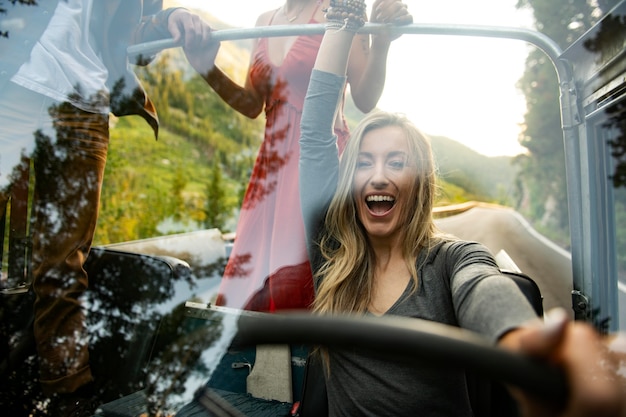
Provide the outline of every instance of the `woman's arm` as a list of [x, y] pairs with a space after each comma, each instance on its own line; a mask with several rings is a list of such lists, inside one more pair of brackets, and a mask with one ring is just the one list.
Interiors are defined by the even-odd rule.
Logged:
[[[362, 20], [351, 21], [347, 26], [333, 14], [331, 1], [331, 8], [327, 14], [328, 21], [326, 30], [319, 49], [304, 104], [301, 122], [300, 155], [300, 196], [307, 241], [311, 242], [317, 231], [318, 226], [336, 188], [338, 172], [338, 157], [335, 137], [333, 131], [334, 121], [342, 99], [342, 93], [345, 82], [349, 59], [356, 32], [365, 19], [365, 2], [356, 2], [363, 8]], [[382, 14], [377, 16], [385, 21], [391, 19], [400, 22], [408, 17], [412, 19], [404, 7], [396, 7], [400, 2], [396, 0], [376, 0]], [[375, 89], [376, 101], [381, 92]], [[377, 74], [384, 78], [384, 71]], [[387, 40], [384, 34], [379, 40]], [[373, 74], [366, 70], [364, 74]]]
[[319, 49], [304, 102], [301, 123], [299, 173], [301, 206], [310, 259], [314, 259], [312, 244], [327, 208], [336, 188], [338, 172], [338, 152], [333, 128], [336, 114], [343, 97], [346, 78], [347, 62], [355, 32], [350, 30], [341, 30], [336, 27], [327, 27]]
[[352, 42], [355, 35], [353, 31], [331, 28], [326, 30], [320, 46], [314, 67], [314, 70], [322, 71], [342, 76], [346, 75], [348, 60]]
[[203, 78], [224, 101], [234, 109], [244, 115], [253, 119], [257, 117], [263, 109], [264, 103], [264, 98], [253, 88], [248, 75], [244, 87], [240, 86], [230, 78], [215, 64], [206, 74], [201, 74]]
[[[384, 88], [388, 53], [393, 38], [383, 33], [372, 36], [371, 46], [368, 35], [358, 35], [354, 38], [347, 73], [353, 99], [358, 109], [366, 113], [375, 108]], [[372, 6], [371, 23], [396, 24], [410, 24], [413, 20], [406, 7], [400, 0], [376, 0]]]
[[505, 348], [541, 359], [560, 367], [564, 370], [569, 390], [569, 395], [561, 409], [536, 400], [516, 389], [510, 390], [519, 403], [524, 417], [543, 416], [581, 417], [585, 416], [602, 417], [626, 417], [626, 340], [624, 336], [612, 341], [600, 335], [587, 323], [569, 321], [564, 310], [553, 310], [546, 315], [545, 324], [535, 324], [513, 330], [503, 336], [498, 344]]
[[[246, 79], [244, 86], [240, 86], [215, 64], [215, 58], [220, 44], [215, 42], [210, 42], [208, 49], [206, 45], [196, 45], [184, 48], [187, 58], [192, 66], [224, 101], [235, 110], [250, 118], [256, 118], [262, 111], [264, 106], [265, 98], [262, 93], [255, 89], [250, 79], [250, 72], [253, 56], [252, 57], [248, 67]], [[256, 26], [262, 26], [267, 24], [267, 19], [268, 13], [264, 13], [257, 18]], [[257, 39], [252, 50], [256, 50]]]

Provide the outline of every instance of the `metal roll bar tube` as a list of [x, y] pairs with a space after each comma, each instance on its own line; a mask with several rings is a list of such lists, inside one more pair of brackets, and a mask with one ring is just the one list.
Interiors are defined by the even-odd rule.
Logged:
[[[473, 25], [443, 24], [412, 24], [400, 26], [370, 23], [366, 23], [358, 32], [373, 34], [388, 31], [393, 34], [407, 34], [469, 36], [516, 39], [528, 42], [540, 48], [549, 56], [556, 66], [562, 51], [558, 45], [550, 38], [539, 32], [522, 28]], [[256, 38], [307, 35], [323, 34], [325, 30], [325, 24], [302, 24], [300, 25], [281, 25], [217, 30], [212, 33], [213, 40], [221, 42]], [[151, 55], [162, 50], [179, 46], [171, 39], [165, 39], [130, 46], [127, 50], [128, 56]], [[559, 75], [567, 74], [567, 68], [556, 68]]]
[[[585, 274], [585, 267], [589, 262], [585, 257], [585, 249], [588, 245], [584, 238], [585, 218], [590, 218], [590, 205], [582, 197], [588, 194], [588, 185], [582, 183], [580, 174], [582, 156], [579, 142], [580, 138], [579, 126], [584, 122], [578, 108], [578, 96], [570, 63], [560, 57], [563, 51], [551, 38], [537, 31], [523, 28], [473, 25], [445, 24], [412, 24], [401, 26], [367, 23], [358, 32], [374, 34], [387, 29], [393, 34], [416, 34], [483, 37], [519, 40], [532, 44], [541, 50], [548, 56], [556, 71], [560, 90], [560, 109], [564, 143], [567, 183], [573, 278], [573, 303], [577, 318], [588, 320], [589, 302], [587, 295], [592, 296], [593, 292], [590, 274]], [[213, 32], [213, 39], [217, 41], [228, 41], [254, 38], [322, 34], [325, 30], [325, 24], [305, 24], [303, 25], [282, 25], [218, 30]], [[157, 41], [134, 45], [128, 48], [128, 55], [132, 59], [140, 55], [152, 55], [164, 49], [178, 47], [171, 38]]]
[[[567, 389], [563, 376], [556, 369], [483, 343], [467, 334], [416, 319], [412, 321], [394, 320], [373, 320], [346, 318], [328, 318], [294, 315], [285, 316], [279, 315], [262, 316], [252, 315], [242, 315], [239, 321], [239, 341], [243, 343], [291, 343], [295, 342], [343, 345], [358, 342], [378, 350], [394, 346], [396, 351], [408, 355], [419, 353], [423, 354], [422, 359], [437, 359], [479, 370], [483, 369], [490, 376], [553, 398], [562, 399], [566, 396]], [[374, 34], [381, 31], [389, 31], [393, 34], [407, 34], [469, 36], [521, 40], [538, 47], [549, 57], [557, 73], [561, 95], [561, 113], [568, 177], [568, 190], [570, 205], [570, 226], [572, 237], [572, 253], [575, 289], [582, 269], [580, 258], [582, 237], [581, 182], [575, 173], [579, 162], [577, 155], [578, 129], [581, 119], [577, 111], [576, 94], [570, 65], [561, 58], [562, 50], [552, 39], [539, 32], [522, 28], [470, 25], [442, 24], [414, 24], [397, 26], [367, 23], [358, 32]], [[218, 30], [213, 32], [213, 39], [220, 42], [254, 38], [324, 34], [325, 24], [306, 24]], [[127, 54], [131, 57], [152, 55], [162, 50], [179, 46], [171, 38], [130, 46]]]

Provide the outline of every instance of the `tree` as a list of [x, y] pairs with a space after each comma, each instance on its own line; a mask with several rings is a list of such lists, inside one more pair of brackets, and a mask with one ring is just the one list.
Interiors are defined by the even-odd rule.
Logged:
[[[529, 55], [526, 62], [526, 70], [518, 85], [526, 97], [527, 109], [524, 119], [524, 127], [519, 139], [521, 144], [528, 149], [528, 154], [518, 157], [515, 162], [520, 166], [520, 186], [526, 195], [522, 200], [527, 203], [519, 208], [532, 219], [553, 230], [564, 237], [568, 236], [568, 213], [566, 189], [564, 148], [559, 109], [559, 90], [555, 72], [551, 62], [540, 50], [534, 50]], [[564, 49], [591, 27], [605, 13], [616, 4], [618, 0], [571, 0], [565, 1], [543, 0], [518, 0], [517, 8], [532, 8], [537, 29], [552, 39]]]
[[210, 228], [216, 228], [223, 230], [224, 224], [230, 213], [226, 201], [226, 192], [224, 188], [221, 164], [221, 159], [219, 153], [214, 156], [209, 180], [206, 189], [206, 208], [205, 227]]

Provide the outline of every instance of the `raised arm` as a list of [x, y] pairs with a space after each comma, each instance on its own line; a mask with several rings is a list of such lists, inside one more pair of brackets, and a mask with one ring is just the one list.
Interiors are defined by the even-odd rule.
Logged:
[[342, 100], [346, 77], [347, 64], [356, 29], [361, 26], [355, 21], [344, 27], [343, 22], [338, 20], [329, 22], [319, 49], [304, 103], [301, 124], [299, 175], [301, 205], [310, 259], [314, 258], [311, 244], [328, 205], [336, 189], [338, 172], [338, 152], [333, 128], [336, 114]]
[[[192, 66], [223, 100], [235, 110], [250, 118], [255, 118], [262, 112], [265, 98], [262, 93], [255, 89], [250, 80], [250, 67], [249, 67], [245, 83], [242, 87], [234, 81], [222, 70], [215, 63], [215, 58], [219, 49], [219, 43], [206, 41], [202, 44], [184, 45], [184, 50], [188, 60]], [[257, 21], [257, 26], [266, 24], [266, 14], [262, 14]]]
[[216, 92], [224, 101], [237, 111], [250, 118], [255, 118], [261, 113], [264, 103], [264, 98], [253, 87], [248, 78], [244, 86], [239, 85], [228, 77], [229, 76], [215, 65], [215, 59], [219, 50], [220, 44], [211, 40], [212, 28], [197, 15], [183, 8], [172, 8], [159, 13], [144, 21], [135, 35], [141, 42], [171, 36], [175, 42], [181, 45], [190, 64]]
[[[300, 195], [307, 240], [312, 241], [336, 187], [338, 174], [338, 155], [333, 128], [335, 117], [340, 105], [349, 65], [348, 61], [353, 53], [358, 53], [352, 47], [355, 41], [356, 31], [365, 23], [365, 2], [356, 0], [345, 5], [339, 1], [331, 1], [330, 7], [326, 15], [327, 19], [326, 30], [318, 52], [304, 104], [301, 122], [300, 157]], [[397, 7], [400, 2], [396, 0], [377, 0], [377, 19], [387, 22], [409, 23], [412, 19], [404, 7]], [[383, 85], [372, 88], [377, 101]], [[374, 64], [369, 69], [364, 74], [374, 75]], [[381, 35], [379, 41], [392, 41], [385, 35]], [[344, 12], [352, 16], [347, 20], [343, 20]], [[377, 74], [384, 78], [384, 71]], [[387, 64], [383, 61], [382, 68]]]
[[[354, 38], [347, 70], [348, 81], [353, 99], [358, 109], [366, 113], [375, 108], [382, 93], [385, 83], [388, 52], [393, 38], [386, 34], [372, 35], [370, 44], [370, 36], [360, 34]], [[377, 0], [373, 3], [370, 19], [371, 23], [392, 24], [410, 24], [413, 20], [407, 9], [406, 5], [399, 0]]]
[[330, 26], [325, 32], [323, 39], [320, 46], [316, 61], [314, 66], [314, 70], [322, 71], [342, 76], [346, 76], [347, 65], [351, 47], [355, 32]]

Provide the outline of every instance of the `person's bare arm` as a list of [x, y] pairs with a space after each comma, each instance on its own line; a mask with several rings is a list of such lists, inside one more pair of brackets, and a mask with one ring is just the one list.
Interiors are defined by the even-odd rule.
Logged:
[[249, 79], [249, 74], [246, 78], [246, 82], [243, 87], [234, 82], [229, 76], [216, 65], [215, 65], [202, 77], [224, 101], [234, 109], [244, 115], [250, 118], [257, 118], [263, 109], [264, 103], [264, 99], [253, 87]]
[[349, 31], [343, 30], [327, 29], [322, 40], [315, 63], [314, 69], [339, 75], [345, 76], [347, 69], [348, 59], [353, 38], [355, 33]]
[[609, 349], [606, 339], [598, 333], [587, 323], [569, 321], [564, 311], [556, 310], [547, 315], [545, 325], [531, 325], [508, 332], [499, 341], [500, 346], [516, 352], [536, 357], [563, 369], [568, 385], [569, 394], [563, 409], [556, 409], [554, 404], [547, 404], [515, 388], [511, 388], [512, 395], [518, 400], [523, 417], [555, 416], [568, 417], [626, 417], [626, 369], [622, 369], [620, 374], [620, 361], [626, 362], [626, 346], [622, 346], [623, 352]]
[[[234, 109], [247, 117], [255, 118], [263, 111], [264, 97], [253, 86], [250, 80], [251, 61], [248, 69], [245, 85], [240, 86], [215, 64], [215, 59], [220, 46], [218, 42], [210, 41], [210, 35], [203, 38], [197, 39], [193, 42], [187, 42], [186, 36], [183, 46], [186, 56], [191, 65], [223, 100]], [[174, 39], [180, 38], [185, 32], [179, 31], [175, 20], [178, 10], [171, 14], [169, 21]], [[258, 17], [257, 26], [266, 24], [266, 13]]]
[[[385, 33], [371, 36], [371, 44], [369, 35], [360, 34], [356, 36], [353, 42], [347, 73], [352, 97], [358, 109], [366, 113], [375, 108], [383, 91], [385, 83], [387, 59], [392, 37]], [[405, 5], [399, 0], [376, 0], [372, 6], [371, 23], [399, 24], [410, 24], [413, 20]]]

